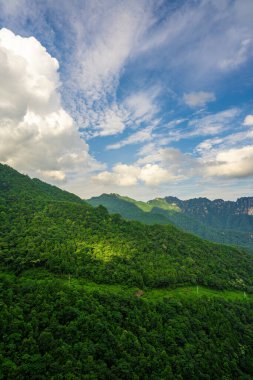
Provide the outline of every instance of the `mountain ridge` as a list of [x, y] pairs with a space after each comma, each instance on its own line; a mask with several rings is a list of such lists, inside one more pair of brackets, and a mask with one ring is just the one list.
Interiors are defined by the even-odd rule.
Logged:
[[[252, 197], [244, 198], [246, 197], [239, 198], [238, 202], [217, 200], [213, 201], [203, 198], [196, 198], [185, 201], [183, 201], [175, 197], [156, 198], [147, 202], [139, 201], [113, 193], [114, 194], [106, 194], [86, 200], [88, 203], [94, 206], [102, 205], [107, 208], [110, 213], [119, 213], [128, 220], [137, 220], [147, 224], [172, 224], [188, 232], [193, 233], [205, 239], [224, 244], [230, 244], [241, 245], [253, 250], [253, 216], [245, 213], [245, 198], [251, 207]], [[225, 213], [219, 206], [217, 210], [216, 204], [226, 206]], [[243, 206], [243, 212], [238, 212], [238, 204]], [[237, 210], [234, 214], [228, 213], [233, 204], [233, 210]], [[216, 206], [216, 210], [212, 209]]]

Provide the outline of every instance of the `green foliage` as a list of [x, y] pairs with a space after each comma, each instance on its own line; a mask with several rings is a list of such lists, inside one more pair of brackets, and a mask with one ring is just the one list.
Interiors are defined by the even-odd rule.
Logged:
[[110, 213], [117, 213], [121, 214], [125, 218], [130, 220], [134, 220], [148, 224], [168, 224], [168, 219], [162, 215], [157, 214], [149, 214], [153, 207], [144, 202], [139, 202], [127, 197], [122, 197], [116, 194], [103, 194], [98, 197], [94, 197], [90, 199], [86, 200], [86, 202], [95, 207], [101, 205], [107, 208]]
[[52, 200], [57, 201], [66, 201], [82, 203], [83, 201], [77, 196], [66, 191], [64, 191], [56, 187], [43, 182], [38, 179], [32, 179], [25, 175], [20, 174], [20, 173], [8, 166], [0, 164], [0, 201], [19, 202], [23, 200], [29, 201], [33, 203], [37, 200], [38, 201]]
[[205, 239], [220, 243], [241, 246], [253, 251], [253, 216], [244, 214], [240, 215], [236, 215], [236, 210], [231, 211], [230, 207], [223, 214], [218, 206], [219, 206], [204, 198], [190, 200], [188, 201], [181, 201], [173, 197], [168, 197], [164, 199], [157, 198], [146, 203], [134, 200], [130, 198], [120, 196], [116, 194], [105, 194], [90, 199], [86, 201], [93, 206], [97, 206], [102, 205], [107, 208], [110, 213], [119, 213], [126, 219], [139, 221], [149, 225], [158, 224], [172, 224], [183, 230], [197, 235]]
[[[252, 289], [253, 257], [237, 249], [208, 242], [178, 230], [171, 225], [163, 226], [149, 226], [134, 222], [127, 222], [118, 215], [109, 215], [106, 209], [101, 206], [95, 209], [83, 202], [65, 202], [52, 199], [48, 200], [48, 191], [44, 199], [41, 195], [41, 189], [32, 188], [33, 199], [27, 183], [26, 192], [16, 192], [14, 185], [10, 186], [9, 192], [1, 192], [2, 200], [0, 205], [4, 223], [0, 237], [0, 258], [2, 264], [18, 273], [29, 268], [38, 267], [43, 267], [56, 274], [71, 274], [77, 277], [83, 277], [96, 282], [126, 284], [130, 286], [147, 287], [161, 287], [174, 286], [185, 284], [199, 284], [217, 288]], [[10, 202], [10, 195], [15, 198], [15, 202]], [[29, 178], [23, 177], [24, 181], [31, 182]]]
[[[244, 380], [253, 378], [253, 302], [253, 256], [241, 250], [208, 242], [179, 230], [172, 225], [145, 225], [138, 222], [125, 221], [120, 215], [110, 215], [104, 207], [93, 208], [74, 195], [23, 175], [6, 166], [0, 165], [0, 211], [1, 215], [0, 250], [1, 275], [0, 282], [0, 379], [102, 379], [166, 380], [199, 379], [239, 379]], [[144, 290], [143, 297], [137, 297], [136, 289]]]
[[250, 379], [253, 375], [252, 350], [253, 324], [253, 304], [248, 302], [228, 302], [221, 299], [209, 299], [205, 297], [194, 300], [165, 298], [155, 303], [122, 294], [94, 292], [88, 292], [83, 289], [61, 284], [60, 281], [49, 279], [42, 282], [5, 275], [0, 278], [1, 291], [0, 296], [0, 319], [1, 323], [0, 338], [2, 343], [0, 347], [0, 379], [7, 379], [116, 379], [172, 379], [215, 379]]

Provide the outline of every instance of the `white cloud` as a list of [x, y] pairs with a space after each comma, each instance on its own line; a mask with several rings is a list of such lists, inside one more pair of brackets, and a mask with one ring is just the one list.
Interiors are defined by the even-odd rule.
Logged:
[[167, 15], [163, 15], [162, 22], [158, 22], [147, 33], [140, 49], [145, 56], [144, 65], [146, 61], [149, 68], [152, 61], [152, 67], [161, 67], [161, 63], [167, 62], [167, 69], [170, 75], [179, 78], [180, 82], [192, 88], [197, 85], [201, 84], [205, 85], [209, 84], [213, 85], [220, 80], [220, 76], [237, 69], [252, 59], [252, 45], [253, 41], [252, 37], [253, 29], [252, 19], [253, 15], [253, 4], [251, 0], [237, 1], [216, 1], [204, 0], [199, 2], [191, 1], [183, 1]]
[[119, 164], [118, 164], [113, 167], [113, 171], [112, 172], [104, 171], [93, 177], [93, 181], [96, 183], [108, 185], [115, 184], [113, 185], [124, 186], [132, 186], [137, 184], [139, 175], [140, 175], [140, 168], [133, 165]]
[[235, 122], [237, 117], [240, 113], [240, 110], [236, 108], [232, 108], [213, 114], [209, 114], [205, 116], [196, 117], [190, 120], [187, 125], [180, 128], [168, 130], [167, 134], [157, 135], [159, 143], [159, 145], [165, 145], [169, 144], [169, 143], [191, 138], [205, 136], [214, 136], [230, 130], [233, 126]]
[[104, 136], [113, 135], [121, 133], [125, 129], [125, 125], [120, 114], [111, 109], [107, 109], [104, 115], [104, 116], [98, 126], [98, 133], [100, 136]]
[[139, 178], [141, 180], [147, 185], [158, 185], [162, 183], [165, 183], [169, 181], [174, 180], [177, 178], [174, 176], [165, 169], [161, 167], [156, 164], [148, 164], [144, 166], [143, 166], [140, 173]]
[[197, 92], [185, 93], [183, 96], [184, 103], [191, 107], [202, 107], [206, 105], [207, 103], [212, 102], [216, 100], [215, 94], [211, 92], [205, 92], [201, 91]]
[[209, 176], [235, 177], [239, 178], [242, 177], [248, 177], [253, 175], [253, 145], [249, 145], [241, 148], [237, 148], [218, 151], [213, 157], [212, 161], [206, 162], [205, 175]]
[[[66, 101], [77, 121], [79, 126], [82, 127], [85, 119], [85, 128], [95, 131], [95, 135], [111, 135], [122, 131], [122, 122], [125, 126], [127, 120], [117, 113], [117, 118], [122, 119], [116, 122], [116, 128], [111, 128], [109, 123], [104, 122], [100, 123], [108, 112], [115, 112], [114, 108], [117, 103], [117, 90], [120, 78], [125, 67], [132, 57], [141, 37], [150, 23], [152, 5], [142, 1], [137, 2], [132, 0], [125, 2], [109, 0], [105, 3], [95, 0], [91, 2], [83, 2], [78, 10], [73, 6], [64, 5], [69, 11], [69, 17], [68, 21], [72, 27], [74, 36], [74, 48], [71, 63], [74, 59], [75, 65], [69, 65], [69, 79], [66, 85], [68, 92], [64, 94]], [[96, 123], [94, 123], [93, 110], [96, 114]], [[77, 97], [80, 101], [81, 106], [77, 105]], [[108, 126], [108, 134], [106, 131]]]
[[195, 151], [201, 154], [207, 155], [208, 153], [212, 154], [214, 147], [225, 150], [234, 147], [240, 147], [240, 148], [244, 145], [246, 140], [248, 144], [250, 142], [253, 140], [253, 129], [249, 129], [247, 130], [239, 131], [235, 133], [231, 133], [227, 135], [222, 137], [218, 137], [211, 139], [204, 140], [199, 144], [196, 146]]
[[243, 125], [248, 126], [253, 126], [253, 115], [247, 115], [244, 120]]
[[146, 164], [141, 166], [135, 164], [131, 165], [121, 164], [116, 164], [111, 172], [107, 171], [100, 172], [100, 173], [92, 178], [95, 183], [107, 185], [126, 186], [132, 186], [136, 185], [141, 182], [149, 186], [154, 186], [174, 180], [179, 179], [173, 175], [167, 170], [156, 164]]
[[124, 102], [124, 107], [128, 110], [130, 117], [136, 124], [140, 123], [145, 120], [145, 121], [149, 121], [152, 117], [158, 111], [158, 107], [155, 103], [155, 99], [156, 99], [160, 92], [160, 87], [152, 87], [145, 91], [141, 91], [133, 94], [127, 97]]
[[56, 170], [44, 170], [42, 173], [42, 174], [44, 177], [58, 181], [64, 181], [66, 177], [66, 175], [64, 171]]
[[187, 125], [194, 127], [193, 135], [214, 135], [222, 132], [230, 128], [233, 121], [239, 114], [240, 110], [236, 108], [232, 108], [217, 113], [208, 115], [200, 118], [191, 120]]
[[199, 144], [196, 146], [195, 151], [197, 151], [199, 153], [206, 153], [206, 152], [211, 150], [214, 146], [221, 144], [224, 140], [223, 138], [218, 138], [220, 137], [216, 138], [204, 140]]
[[179, 150], [171, 147], [166, 148], [162, 148], [158, 146], [154, 146], [149, 149], [141, 149], [139, 152], [139, 158], [135, 164], [141, 165], [148, 164], [157, 164], [161, 167], [167, 170], [173, 175], [174, 179], [180, 180], [188, 178], [196, 174], [199, 169], [199, 164], [197, 160], [189, 154], [183, 153]]
[[251, 38], [247, 38], [240, 41], [239, 42], [238, 50], [231, 56], [224, 59], [219, 62], [219, 65], [221, 69], [226, 70], [231, 69], [235, 69], [246, 61], [249, 55], [252, 48], [252, 42]]
[[159, 120], [154, 118], [158, 110], [156, 103], [158, 94], [161, 90], [157, 87], [152, 87], [143, 91], [134, 93], [128, 96], [119, 105], [115, 102], [108, 106], [103, 103], [96, 108], [92, 109], [87, 112], [87, 118], [86, 123], [81, 126], [87, 130], [92, 124], [92, 130], [88, 131], [87, 136], [90, 137], [116, 135], [121, 133], [128, 127], [135, 129], [140, 127], [141, 123], [149, 123], [150, 126], [145, 128], [138, 132], [128, 139], [128, 138], [119, 143], [108, 146], [109, 149], [117, 149], [122, 146], [134, 143], [136, 138], [139, 142], [140, 137], [146, 138], [154, 127], [158, 124]]
[[29, 173], [52, 178], [56, 180], [64, 180], [67, 174], [79, 167], [87, 170], [99, 166], [89, 154], [87, 144], [81, 139], [70, 115], [63, 109], [58, 91], [60, 84], [58, 72], [59, 64], [34, 37], [26, 38], [17, 35], [6, 29], [0, 29], [0, 80], [1, 84], [0, 91], [0, 160]]
[[82, 89], [89, 96], [90, 100], [99, 100], [107, 91], [111, 92], [115, 85], [114, 81], [117, 80], [120, 73], [126, 62], [129, 58], [134, 48], [149, 22], [149, 13], [148, 9], [143, 2], [137, 2], [131, 1], [127, 3], [112, 1], [106, 4], [96, 1], [91, 3], [87, 2], [84, 7], [81, 7], [80, 12], [84, 14], [85, 18], [85, 22], [80, 18], [74, 18], [70, 21], [75, 23], [74, 27], [76, 31], [77, 39], [76, 62], [79, 62], [79, 67], [74, 68], [76, 77], [78, 81], [78, 87]]
[[182, 118], [184, 119], [179, 119], [173, 120], [169, 122], [168, 121], [167, 128], [171, 129], [179, 125], [188, 120], [187, 118]]
[[127, 145], [141, 143], [145, 142], [152, 140], [152, 135], [153, 127], [147, 127], [134, 133], [125, 139], [117, 143], [108, 145], [107, 148], [109, 150], [119, 149], [120, 148]]

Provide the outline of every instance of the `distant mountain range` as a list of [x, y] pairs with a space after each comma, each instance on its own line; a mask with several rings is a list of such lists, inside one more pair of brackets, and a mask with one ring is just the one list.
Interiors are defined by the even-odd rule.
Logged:
[[184, 201], [172, 196], [154, 199], [147, 202], [137, 201], [128, 197], [121, 196], [117, 194], [102, 194], [101, 196], [88, 199], [87, 202], [93, 206], [102, 205], [107, 208], [110, 213], [119, 213], [125, 218], [131, 220], [136, 220], [148, 224], [167, 224], [171, 223], [184, 230], [195, 234], [205, 239], [220, 243], [244, 246], [253, 250], [253, 197], [246, 197], [240, 198], [236, 201], [226, 201], [219, 199], [212, 201], [206, 198], [196, 198]]

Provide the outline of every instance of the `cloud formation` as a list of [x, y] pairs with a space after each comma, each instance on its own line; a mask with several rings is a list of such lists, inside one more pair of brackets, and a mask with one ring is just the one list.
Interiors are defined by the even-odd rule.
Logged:
[[0, 93], [0, 160], [23, 171], [35, 174], [39, 173], [42, 177], [63, 181], [69, 173], [81, 168], [88, 170], [97, 166], [96, 161], [89, 155], [87, 144], [81, 139], [71, 117], [62, 107], [59, 92], [60, 83], [58, 74], [59, 64], [34, 37], [26, 38], [16, 35], [7, 29], [0, 29], [0, 80], [1, 84]]
[[[127, 191], [141, 195], [154, 193], [167, 195], [171, 189], [187, 193], [186, 184], [192, 187], [193, 194], [200, 189], [193, 184], [200, 180], [210, 183], [210, 189], [216, 183], [237, 183], [242, 194], [247, 178], [251, 186], [250, 147], [253, 143], [253, 123], [251, 89], [253, 17], [253, 0], [192, 1], [116, 0], [36, 1], [30, 0], [8, 1], [0, 0], [0, 23], [15, 32], [12, 41], [2, 34], [0, 45], [0, 159], [19, 169], [53, 181], [65, 181], [72, 191], [82, 194], [89, 189], [91, 195], [96, 191], [114, 191], [113, 187], [118, 186]], [[91, 151], [105, 163], [102, 168], [91, 156], [85, 141], [89, 141]], [[86, 172], [97, 168], [101, 170], [97, 176]], [[180, 180], [184, 181], [181, 191], [176, 183]]]
[[243, 124], [246, 126], [253, 126], [253, 115], [247, 115], [244, 120]]
[[237, 148], [218, 151], [214, 157], [212, 161], [207, 163], [206, 172], [205, 174], [208, 176], [215, 176], [222, 177], [239, 178], [248, 177], [253, 175], [253, 145], [248, 145], [241, 148]]
[[176, 179], [176, 177], [164, 168], [156, 164], [146, 164], [141, 166], [135, 164], [131, 165], [123, 164], [119, 163], [114, 166], [111, 172], [107, 171], [100, 172], [98, 175], [92, 177], [94, 183], [102, 184], [111, 186], [113, 184], [117, 186], [132, 186], [136, 185], [141, 182], [148, 186], [154, 186], [171, 181]]
[[147, 127], [136, 132], [132, 134], [128, 137], [124, 139], [117, 143], [108, 145], [107, 148], [109, 150], [113, 150], [118, 149], [125, 146], [132, 144], [137, 144], [145, 142], [152, 140], [152, 132], [154, 128], [152, 125], [151, 127]]
[[198, 91], [200, 92], [194, 92], [186, 93], [183, 95], [183, 99], [186, 105], [190, 106], [191, 107], [202, 107], [206, 105], [207, 103], [212, 102], [216, 100], [214, 93], [210, 92]]

